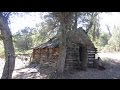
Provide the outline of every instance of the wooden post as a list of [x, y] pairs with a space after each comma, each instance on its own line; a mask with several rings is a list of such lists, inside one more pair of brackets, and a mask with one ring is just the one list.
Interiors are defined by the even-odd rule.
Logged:
[[41, 58], [41, 48], [39, 48], [39, 58]]
[[49, 48], [47, 48], [47, 59], [49, 59]]

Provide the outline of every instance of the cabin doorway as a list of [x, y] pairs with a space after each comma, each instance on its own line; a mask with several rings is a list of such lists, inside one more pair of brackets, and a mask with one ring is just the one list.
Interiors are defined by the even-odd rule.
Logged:
[[82, 59], [82, 48], [83, 47], [79, 46], [79, 60], [81, 63]]

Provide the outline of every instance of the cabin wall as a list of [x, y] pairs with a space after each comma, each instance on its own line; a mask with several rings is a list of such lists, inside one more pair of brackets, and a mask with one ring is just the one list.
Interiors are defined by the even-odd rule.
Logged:
[[68, 70], [71, 69], [69, 70], [74, 69], [78, 69], [80, 66], [80, 58], [79, 51], [79, 47], [71, 48], [68, 47], [66, 52], [67, 52], [66, 56], [65, 67], [64, 66], [65, 70]]
[[[38, 62], [41, 63], [48, 63], [52, 64], [52, 63], [56, 64], [58, 60], [59, 52], [59, 48], [44, 48], [44, 49], [39, 48], [37, 49], [33, 49], [33, 60]], [[79, 46], [74, 46], [76, 47], [67, 47], [65, 64], [64, 69], [66, 70], [73, 69], [77, 69], [81, 68], [81, 62], [80, 58], [81, 60], [80, 53], [81, 53], [80, 48]], [[88, 64], [88, 66], [94, 65], [92, 64], [91, 63], [91, 62], [93, 63], [93, 60], [95, 60], [95, 55], [96, 51], [92, 51], [88, 50], [88, 60], [90, 64]]]
[[33, 60], [41, 63], [52, 62], [50, 63], [55, 63], [58, 58], [59, 52], [59, 48], [37, 48], [39, 49], [34, 49], [33, 52]]
[[[38, 62], [41, 63], [47, 63], [45, 62], [52, 63], [56, 63], [58, 59], [59, 53], [59, 48], [46, 48], [42, 49], [38, 48], [40, 49], [35, 49], [33, 50], [33, 54], [34, 58], [33, 59]], [[79, 47], [75, 47], [77, 48], [67, 48], [67, 52], [66, 56], [65, 67], [64, 66], [65, 70], [66, 70], [74, 68], [78, 68], [80, 66], [79, 61], [80, 61], [79, 58]]]
[[95, 59], [96, 59], [95, 54], [97, 54], [97, 48], [93, 49], [95, 50], [88, 50], [88, 67], [94, 67], [94, 63]]

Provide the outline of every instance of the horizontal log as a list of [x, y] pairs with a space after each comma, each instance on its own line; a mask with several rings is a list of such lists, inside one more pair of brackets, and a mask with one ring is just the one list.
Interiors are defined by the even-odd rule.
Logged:
[[66, 60], [70, 61], [68, 60], [72, 61], [77, 60], [80, 58], [66, 58]]
[[65, 65], [65, 68], [69, 68], [72, 67], [73, 69], [73, 65]]
[[90, 53], [98, 53], [94, 51], [89, 51], [91, 52], [87, 52]]
[[88, 56], [88, 58], [95, 58], [95, 56]]
[[88, 59], [88, 61], [94, 61], [96, 59]]
[[79, 64], [78, 62], [65, 62], [66, 66], [67, 65]]
[[91, 52], [87, 53], [90, 54], [96, 55], [95, 54], [97, 53]]
[[77, 64], [79, 62], [64, 62], [67, 64]]
[[88, 59], [95, 59], [95, 57], [88, 57]]

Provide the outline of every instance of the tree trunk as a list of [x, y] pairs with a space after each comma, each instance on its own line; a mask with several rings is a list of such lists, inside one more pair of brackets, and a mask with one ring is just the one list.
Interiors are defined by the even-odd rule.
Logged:
[[15, 66], [15, 54], [13, 45], [12, 40], [12, 35], [8, 25], [7, 20], [6, 22], [4, 18], [0, 16], [0, 25], [1, 33], [3, 37], [3, 41], [5, 50], [5, 62], [6, 60], [4, 67], [1, 79], [11, 79], [12, 78], [12, 74]]
[[77, 30], [77, 12], [75, 12], [75, 21], [74, 26], [74, 30]]
[[95, 34], [96, 36], [95, 32], [96, 34], [96, 26], [94, 24], [93, 28], [94, 26], [92, 34], [93, 37], [92, 39], [94, 42], [96, 38]]
[[60, 37], [60, 41], [59, 48], [60, 46], [59, 56], [57, 68], [57, 72], [60, 73], [62, 73], [64, 71], [64, 67], [66, 55], [66, 31], [65, 24], [64, 20], [61, 20], [61, 24], [60, 29], [61, 33]]
[[59, 15], [60, 21], [60, 26], [61, 24], [60, 29], [61, 34], [60, 37], [60, 43], [59, 48], [60, 46], [60, 50], [59, 54], [60, 52], [57, 66], [57, 73], [62, 73], [64, 70], [66, 55], [66, 42], [67, 44], [66, 40], [67, 36], [65, 35], [67, 35], [67, 31], [69, 31], [71, 25], [72, 19], [72, 13], [70, 12], [63, 12], [59, 13], [60, 17]]
[[106, 25], [107, 29], [109, 33], [110, 38], [112, 35], [110, 31], [110, 29], [108, 25]]
[[81, 57], [82, 65], [81, 66], [82, 70], [85, 70], [86, 72], [87, 68], [88, 60], [88, 56], [87, 47], [82, 47], [81, 52]]

